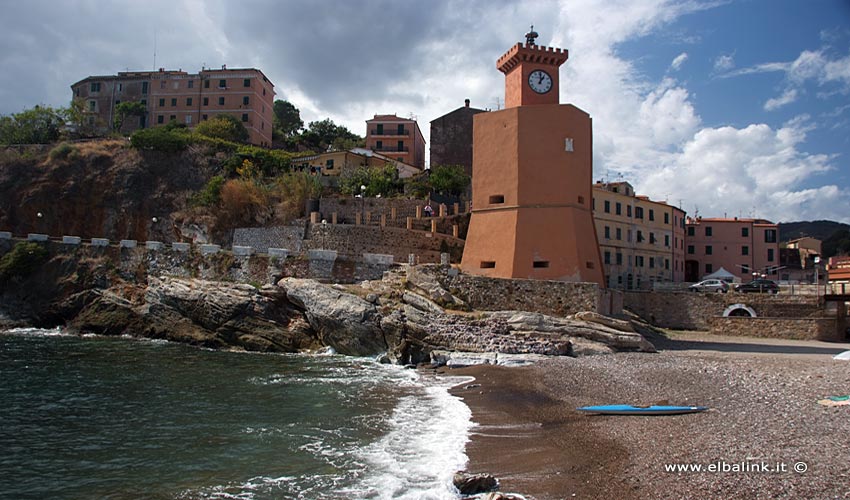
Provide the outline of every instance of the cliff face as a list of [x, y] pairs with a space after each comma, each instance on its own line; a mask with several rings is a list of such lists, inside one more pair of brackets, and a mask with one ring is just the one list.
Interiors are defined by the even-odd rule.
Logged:
[[54, 235], [76, 235], [84, 238], [103, 237], [112, 240], [124, 239], [170, 241], [179, 238], [178, 222], [171, 215], [186, 208], [186, 201], [191, 194], [202, 188], [219, 169], [221, 159], [206, 151], [190, 148], [180, 153], [172, 154], [132, 149], [124, 140], [101, 140], [73, 144], [71, 152], [63, 157], [49, 155], [49, 149], [40, 152], [7, 150], [0, 156], [0, 229], [18, 235], [34, 232]]

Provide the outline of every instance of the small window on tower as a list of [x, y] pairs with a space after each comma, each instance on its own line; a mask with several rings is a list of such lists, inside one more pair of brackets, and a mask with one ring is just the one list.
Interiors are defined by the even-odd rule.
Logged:
[[481, 261], [480, 266], [480, 268], [485, 269], [494, 268], [497, 266], [496, 265], [495, 261]]
[[505, 202], [504, 197], [504, 195], [493, 195], [489, 197], [489, 203], [492, 204], [500, 204]]
[[548, 268], [549, 266], [549, 261], [534, 261], [533, 263], [533, 267], [536, 268]]
[[573, 152], [574, 150], [574, 142], [572, 138], [566, 138], [565, 141], [565, 151], [568, 152]]

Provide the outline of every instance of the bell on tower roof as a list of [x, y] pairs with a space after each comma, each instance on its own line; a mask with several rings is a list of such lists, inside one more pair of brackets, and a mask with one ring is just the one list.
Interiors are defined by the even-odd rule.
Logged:
[[527, 46], [531, 46], [535, 45], [535, 40], [539, 35], [533, 29], [533, 25], [531, 25], [530, 30], [529, 32], [525, 34], [526, 40], [526, 44]]

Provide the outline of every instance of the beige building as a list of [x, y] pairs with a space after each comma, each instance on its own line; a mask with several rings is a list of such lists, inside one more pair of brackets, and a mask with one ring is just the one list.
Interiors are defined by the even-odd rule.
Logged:
[[649, 289], [657, 282], [683, 282], [685, 277], [685, 211], [662, 202], [652, 201], [648, 197], [635, 195], [634, 188], [627, 182], [597, 182], [593, 187], [593, 211], [599, 247], [608, 287], [622, 289]]
[[140, 128], [164, 125], [171, 122], [184, 124], [191, 128], [203, 121], [224, 114], [233, 116], [242, 122], [249, 134], [249, 143], [262, 146], [270, 146], [272, 141], [274, 86], [260, 70], [251, 68], [239, 69], [228, 69], [224, 66], [220, 69], [204, 69], [196, 74], [162, 69], [156, 71], [120, 72], [116, 75], [100, 76], [89, 76], [71, 86], [74, 99], [82, 99], [89, 126], [102, 131], [112, 130], [116, 106], [122, 102], [141, 102], [147, 108], [144, 116], [127, 118], [120, 132], [128, 133]]
[[340, 176], [344, 171], [364, 167], [383, 166], [387, 164], [393, 164], [399, 172], [399, 178], [408, 178], [421, 173], [422, 169], [374, 152], [364, 148], [357, 148], [350, 150], [334, 151], [293, 159], [291, 168], [325, 176]]

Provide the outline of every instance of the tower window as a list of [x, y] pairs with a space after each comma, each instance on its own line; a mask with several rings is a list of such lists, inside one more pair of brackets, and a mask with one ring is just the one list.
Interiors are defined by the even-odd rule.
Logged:
[[481, 261], [480, 266], [480, 268], [485, 269], [494, 268], [497, 266], [496, 265], [495, 261]]
[[533, 268], [548, 268], [549, 266], [549, 261], [534, 261], [533, 264]]
[[489, 197], [489, 203], [492, 204], [501, 204], [505, 202], [504, 197], [504, 195], [493, 195]]

